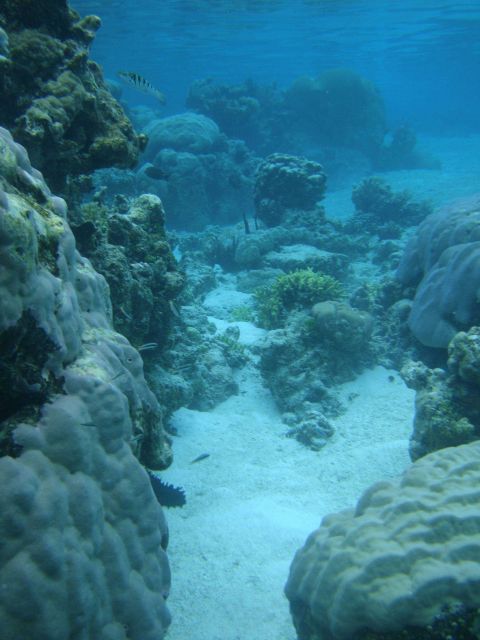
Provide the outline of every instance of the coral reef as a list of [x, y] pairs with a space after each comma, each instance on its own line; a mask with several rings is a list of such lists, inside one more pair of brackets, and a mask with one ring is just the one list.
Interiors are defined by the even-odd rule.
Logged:
[[[321, 165], [305, 158], [276, 153], [267, 157], [258, 168], [255, 183], [254, 198], [256, 215], [269, 227], [281, 224], [288, 209], [296, 209], [306, 211], [314, 209], [316, 205], [324, 196], [326, 185], [326, 176]], [[320, 210], [320, 218], [323, 210]]]
[[352, 224], [376, 233], [382, 238], [392, 238], [399, 237], [404, 228], [421, 222], [431, 211], [430, 205], [426, 202], [415, 202], [408, 191], [394, 192], [384, 179], [374, 176], [365, 179], [353, 188], [352, 195], [352, 200], [355, 206], [355, 215]]
[[3, 406], [0, 427], [0, 512], [2, 584], [0, 611], [3, 639], [85, 637], [144, 640], [162, 639], [171, 618], [165, 604], [171, 579], [165, 551], [168, 540], [167, 527], [146, 472], [136, 457], [149, 467], [167, 467], [172, 456], [162, 427], [160, 406], [144, 380], [142, 358], [126, 339], [112, 329], [110, 302], [107, 283], [76, 250], [74, 238], [66, 220], [66, 202], [51, 194], [40, 173], [32, 168], [24, 148], [17, 144], [5, 129], [0, 129], [0, 265], [1, 273], [0, 352], [2, 389], [13, 390]]
[[349, 69], [328, 69], [317, 77], [302, 76], [296, 79], [288, 89], [282, 90], [274, 85], [260, 85], [250, 80], [240, 84], [219, 84], [210, 79], [197, 80], [191, 85], [187, 99], [188, 107], [214, 120], [225, 134], [234, 139], [242, 139], [251, 149], [263, 156], [277, 152], [286, 152], [305, 155], [322, 163], [327, 168], [330, 179], [360, 176], [373, 169], [380, 171], [409, 168], [438, 168], [439, 162], [417, 148], [416, 135], [410, 127], [402, 126], [392, 132], [388, 131], [383, 100], [373, 83]]
[[174, 315], [172, 304], [184, 286], [185, 280], [172, 253], [165, 231], [165, 214], [162, 203], [158, 197], [152, 194], [144, 194], [134, 199], [118, 198], [109, 209], [100, 202], [93, 201], [73, 209], [70, 216], [70, 223], [81, 252], [92, 261], [93, 267], [105, 277], [110, 287], [115, 328], [127, 337], [138, 347], [146, 343], [155, 343], [161, 348], [165, 345]]
[[234, 139], [240, 138], [246, 142], [250, 148], [263, 154], [271, 152], [273, 146], [283, 139], [284, 123], [282, 117], [282, 105], [283, 97], [279, 90], [273, 85], [259, 85], [250, 80], [240, 84], [234, 85], [217, 84], [211, 79], [202, 79], [194, 82], [190, 87], [186, 102], [187, 106], [213, 119], [224, 133]]
[[407, 385], [416, 390], [414, 427], [410, 442], [410, 455], [414, 460], [430, 452], [446, 447], [467, 443], [480, 438], [480, 405], [479, 398], [480, 376], [480, 328], [474, 326], [467, 332], [458, 332], [448, 346], [448, 365], [447, 372], [443, 369], [429, 369], [424, 364], [416, 362], [407, 363], [402, 369], [402, 375]]
[[[375, 354], [370, 342], [373, 320], [369, 314], [352, 308], [347, 303], [331, 299], [342, 292], [340, 283], [331, 278], [306, 271], [282, 276], [264, 293], [268, 318], [277, 310], [275, 303], [267, 302], [269, 295], [279, 283], [286, 282], [284, 290], [289, 311], [282, 307], [282, 328], [270, 331], [258, 347], [261, 373], [283, 413], [282, 419], [289, 427], [287, 435], [316, 450], [325, 445], [334, 430], [327, 418], [340, 414], [344, 408], [335, 396], [334, 386], [351, 379], [364, 368], [373, 365]], [[326, 295], [327, 301], [315, 303], [310, 315], [305, 310], [316, 299], [320, 299]], [[305, 281], [308, 285], [302, 288], [299, 297], [296, 285], [299, 278], [301, 283]], [[322, 288], [324, 278], [328, 278], [328, 284]]]
[[[405, 628], [420, 628], [427, 632], [432, 625], [441, 626], [438, 620], [447, 607], [458, 611], [458, 621], [462, 611], [478, 610], [480, 602], [477, 586], [480, 579], [480, 570], [476, 559], [480, 551], [480, 518], [478, 514], [478, 485], [480, 478], [480, 442], [435, 452], [414, 463], [398, 481], [380, 482], [367, 489], [355, 508], [326, 516], [319, 529], [313, 532], [293, 560], [285, 589], [299, 640], [333, 640], [375, 638], [446, 637], [425, 635], [400, 635]], [[478, 619], [474, 614], [469, 621], [478, 628]]]
[[291, 273], [279, 276], [272, 285], [258, 289], [255, 293], [259, 325], [269, 329], [281, 327], [289, 311], [308, 307], [317, 302], [336, 299], [342, 296], [343, 292], [341, 283], [332, 277], [321, 273], [315, 273], [312, 269], [295, 270]]
[[386, 129], [385, 107], [376, 88], [371, 82], [348, 69], [339, 68], [326, 71], [316, 78], [306, 76], [297, 79], [287, 91], [285, 97], [285, 103], [292, 113], [292, 127], [299, 135], [310, 139], [318, 144], [327, 144], [352, 148], [360, 150], [369, 158], [375, 157], [382, 144]]
[[425, 346], [437, 348], [446, 348], [453, 337], [459, 330], [467, 330], [480, 321], [480, 308], [477, 294], [480, 284], [480, 203], [477, 195], [468, 201], [455, 202], [427, 217], [420, 225], [417, 232], [407, 246], [397, 271], [397, 277], [404, 286], [416, 287], [411, 313], [409, 317], [409, 326], [415, 337]]
[[244, 366], [246, 359], [238, 342], [238, 336], [233, 336], [229, 333], [217, 333], [214, 325], [210, 323], [204, 310], [197, 303], [181, 306], [181, 324], [173, 331], [170, 341], [170, 347], [160, 360], [155, 363], [149, 374], [149, 378], [152, 387], [168, 414], [182, 406], [203, 411], [208, 411], [233, 394], [238, 393], [238, 386], [234, 378], [234, 369]]
[[389, 141], [385, 141], [379, 150], [377, 155], [374, 159], [374, 165], [376, 169], [381, 170], [416, 169], [420, 168], [433, 169], [441, 168], [439, 160], [417, 149], [417, 141], [415, 133], [410, 127], [404, 125], [399, 127], [393, 132]]
[[252, 198], [254, 175], [258, 162], [243, 142], [229, 140], [219, 132], [218, 126], [208, 117], [192, 113], [185, 113], [160, 120], [156, 119], [145, 128], [149, 138], [144, 158], [151, 162], [141, 167], [136, 176], [136, 188], [158, 194], [164, 203], [170, 228], [181, 230], [200, 230], [211, 224], [235, 223], [253, 212]]
[[67, 176], [90, 172], [96, 168], [108, 166], [130, 167], [135, 165], [146, 140], [136, 135], [130, 122], [119, 104], [110, 93], [103, 79], [100, 67], [88, 58], [88, 49], [101, 22], [95, 15], [81, 19], [77, 13], [68, 7], [66, 0], [50, 0], [18, 2], [9, 0], [0, 6], [0, 25], [9, 38], [8, 64], [0, 64], [0, 85], [2, 89], [2, 100], [0, 106], [0, 124], [12, 130], [16, 139], [26, 147], [33, 163], [45, 176], [54, 189], [64, 189]]

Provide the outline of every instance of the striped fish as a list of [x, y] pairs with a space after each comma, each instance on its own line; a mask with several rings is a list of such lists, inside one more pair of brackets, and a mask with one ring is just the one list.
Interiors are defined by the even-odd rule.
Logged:
[[155, 97], [163, 106], [166, 102], [164, 94], [154, 87], [150, 82], [140, 75], [135, 72], [125, 71], [119, 71], [118, 76], [128, 84], [134, 88]]

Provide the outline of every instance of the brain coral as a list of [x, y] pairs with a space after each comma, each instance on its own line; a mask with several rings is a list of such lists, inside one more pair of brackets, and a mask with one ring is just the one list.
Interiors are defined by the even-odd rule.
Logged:
[[461, 604], [468, 608], [478, 608], [480, 604], [480, 512], [480, 443], [476, 442], [435, 452], [414, 463], [398, 481], [376, 483], [364, 493], [355, 508], [325, 517], [320, 527], [309, 536], [303, 548], [298, 551], [292, 563], [286, 589], [299, 640], [343, 640], [362, 637], [362, 631], [392, 632], [401, 630], [407, 625], [426, 627], [441, 612], [442, 606]]
[[62, 199], [52, 196], [40, 173], [31, 167], [25, 149], [16, 144], [7, 130], [0, 129], [0, 373], [1, 377], [0, 468], [0, 627], [2, 640], [34, 639], [161, 640], [171, 618], [165, 603], [171, 578], [165, 553], [169, 533], [160, 507], [156, 501], [146, 472], [136, 458], [152, 418], [159, 417], [160, 409], [143, 376], [142, 358], [126, 339], [112, 330], [109, 294], [105, 281], [76, 250], [73, 236], [66, 220], [66, 204]]
[[197, 154], [210, 152], [220, 145], [220, 132], [216, 123], [209, 118], [202, 115], [187, 112], [158, 120], [154, 120], [146, 129], [149, 140], [146, 151], [146, 157], [154, 158], [159, 151], [165, 148]]

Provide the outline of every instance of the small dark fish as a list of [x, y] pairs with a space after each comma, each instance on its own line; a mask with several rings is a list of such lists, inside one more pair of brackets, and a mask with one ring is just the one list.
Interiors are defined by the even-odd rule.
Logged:
[[243, 211], [242, 215], [243, 217], [244, 229], [245, 227], [245, 232], [247, 235], [250, 234], [250, 227], [245, 213]]
[[163, 105], [167, 102], [166, 101], [164, 94], [154, 87], [150, 82], [140, 75], [135, 72], [125, 71], [119, 71], [118, 76], [131, 86], [136, 89], [153, 96]]
[[203, 453], [196, 457], [195, 459], [191, 460], [190, 464], [192, 464], [203, 460], [209, 457], [211, 455], [208, 453]]
[[152, 164], [148, 164], [144, 170], [145, 175], [152, 179], [157, 180], [167, 180], [169, 176], [166, 172]]

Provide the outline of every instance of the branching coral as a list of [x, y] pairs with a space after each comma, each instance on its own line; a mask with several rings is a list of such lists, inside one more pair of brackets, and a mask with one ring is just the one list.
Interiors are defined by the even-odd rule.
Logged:
[[291, 273], [279, 276], [271, 287], [260, 287], [255, 293], [258, 321], [261, 326], [271, 329], [280, 326], [288, 311], [297, 308], [306, 308], [318, 302], [339, 299], [343, 294], [343, 289], [341, 283], [331, 276], [315, 272], [309, 269], [295, 271]]

